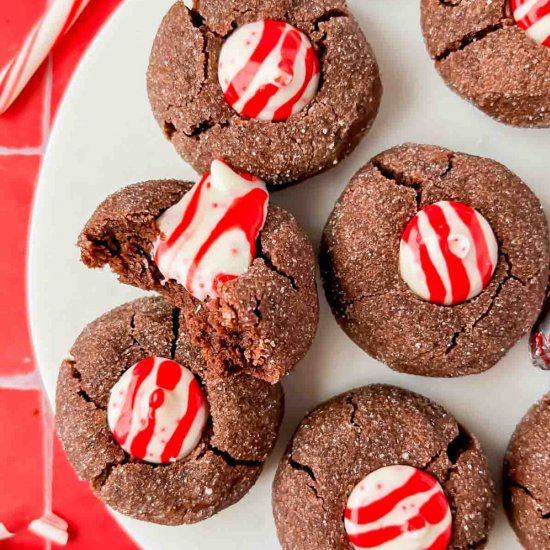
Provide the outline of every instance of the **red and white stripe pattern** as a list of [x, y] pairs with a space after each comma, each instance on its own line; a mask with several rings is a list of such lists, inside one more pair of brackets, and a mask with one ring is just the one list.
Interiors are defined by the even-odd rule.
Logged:
[[526, 34], [537, 43], [550, 47], [550, 0], [511, 0], [511, 5], [514, 19], [520, 28], [526, 31]]
[[72, 26], [84, 9], [90, 0], [55, 0], [41, 20], [36, 24], [27, 37], [24, 44], [18, 54], [0, 71], [0, 113], [6, 111], [29, 81], [37, 69], [47, 57], [58, 41]]
[[10, 532], [2, 522], [0, 522], [0, 541], [6, 540], [11, 538], [14, 537], [14, 533]]
[[150, 357], [140, 361], [125, 372], [112, 389], [108, 405], [108, 423], [114, 438], [125, 451], [132, 456], [151, 463], [169, 463], [185, 457], [196, 447], [200, 440], [209, 415], [208, 405], [202, 390], [192, 372], [175, 361], [157, 357]]
[[452, 532], [452, 516], [449, 504], [440, 485], [432, 476], [411, 466], [393, 465], [376, 470], [364, 478], [352, 491], [348, 499], [344, 520], [346, 532], [350, 542], [355, 549], [402, 550], [445, 550], [449, 544]]
[[531, 358], [533, 364], [539, 368], [546, 370], [550, 370], [550, 301], [547, 299], [538, 320], [532, 328], [529, 341]]
[[464, 302], [478, 295], [490, 282], [498, 260], [498, 245], [491, 227], [485, 218], [473, 208], [462, 203], [456, 202], [440, 201], [419, 211], [408, 224], [401, 239], [399, 260], [401, 276], [412, 291], [423, 299], [440, 305], [452, 305]]
[[29, 525], [29, 531], [44, 539], [52, 542], [58, 545], [66, 545], [69, 537], [68, 530], [69, 525], [64, 519], [51, 512], [47, 512], [40, 518], [32, 521]]
[[256, 119], [275, 121], [286, 120], [292, 115], [302, 110], [316, 95], [320, 74], [320, 63], [309, 39], [303, 32], [285, 22], [270, 20], [264, 20], [244, 25], [231, 34], [221, 49], [218, 68], [219, 82], [228, 103], [240, 114]]
[[174, 280], [185, 287], [191, 294], [200, 300], [217, 297], [220, 285], [238, 277], [247, 271], [256, 255], [256, 242], [266, 218], [269, 196], [265, 185], [260, 179], [245, 173], [238, 173], [223, 161], [214, 160], [211, 166], [211, 172], [206, 174], [179, 202], [164, 212], [157, 220], [160, 235], [154, 245], [153, 259], [166, 280]]

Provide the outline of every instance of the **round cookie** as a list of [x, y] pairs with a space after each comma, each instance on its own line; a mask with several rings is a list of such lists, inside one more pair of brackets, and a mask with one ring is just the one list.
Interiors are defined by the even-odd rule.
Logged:
[[550, 48], [536, 42], [515, 23], [508, 0], [496, 0], [490, 3], [485, 0], [459, 1], [422, 0], [422, 27], [429, 54], [434, 59], [436, 68], [447, 84], [460, 95], [497, 120], [511, 125], [527, 127], [550, 127]]
[[[188, 334], [180, 327], [181, 313], [158, 296], [137, 300], [119, 307], [100, 317], [85, 328], [71, 349], [71, 357], [62, 363], [58, 379], [56, 399], [56, 419], [59, 436], [71, 463], [81, 478], [90, 481], [93, 490], [99, 497], [119, 512], [138, 519], [168, 525], [198, 522], [235, 503], [247, 493], [259, 476], [264, 462], [274, 446], [283, 412], [283, 393], [280, 385], [271, 385], [251, 377], [240, 375], [219, 379], [210, 378], [199, 350], [191, 344]], [[107, 407], [111, 390], [124, 372], [139, 360], [154, 356], [173, 359], [191, 371], [205, 392], [211, 415], [199, 443], [189, 456], [168, 464], [150, 464], [130, 456], [116, 443], [107, 423]]]
[[174, 280], [165, 280], [152, 258], [153, 244], [159, 233], [156, 221], [161, 213], [178, 202], [191, 187], [191, 183], [167, 180], [146, 182], [128, 186], [110, 196], [96, 209], [79, 236], [82, 261], [89, 267], [101, 267], [108, 264], [123, 283], [158, 292], [176, 306], [182, 309], [185, 325], [194, 343], [200, 347], [213, 372], [220, 374], [241, 371], [273, 383], [277, 381], [301, 360], [313, 342], [318, 320], [318, 300], [315, 279], [315, 259], [311, 243], [291, 214], [273, 205], [269, 206], [266, 221], [257, 243], [257, 256], [246, 273], [222, 285], [217, 299], [200, 302]]
[[509, 520], [525, 550], [546, 550], [550, 544], [550, 524], [548, 520], [550, 513], [550, 393], [534, 405], [518, 425], [511, 439], [504, 462], [504, 501]]
[[[149, 98], [155, 118], [180, 155], [200, 173], [205, 172], [213, 159], [222, 158], [238, 169], [254, 174], [274, 188], [298, 182], [335, 165], [353, 150], [372, 123], [377, 113], [382, 90], [378, 69], [374, 56], [357, 22], [349, 12], [344, 0], [264, 0], [246, 5], [232, 0], [205, 0], [195, 3], [195, 10], [189, 10], [182, 1], [175, 3], [162, 22], [153, 46], [147, 76]], [[218, 60], [223, 43], [235, 28], [264, 19], [284, 21], [303, 31], [313, 45], [321, 66], [320, 82], [317, 94], [303, 109], [285, 120], [275, 121], [254, 119], [239, 115], [224, 97], [218, 78]]]
[[273, 509], [279, 540], [284, 550], [354, 550], [347, 537], [344, 519], [349, 495], [361, 480], [382, 468], [392, 465], [412, 466], [434, 477], [442, 488], [452, 512], [452, 536], [448, 549], [464, 549], [481, 548], [485, 545], [494, 516], [494, 492], [486, 458], [475, 437], [441, 407], [420, 395], [393, 386], [373, 385], [346, 392], [321, 405], [305, 417], [297, 429], [278, 468], [273, 486]]
[[[496, 161], [454, 152], [434, 146], [406, 144], [391, 149], [375, 157], [355, 175], [339, 199], [324, 229], [320, 261], [327, 298], [339, 323], [353, 341], [368, 353], [397, 371], [430, 376], [457, 376], [480, 372], [493, 366], [534, 323], [543, 301], [548, 276], [549, 250], [547, 223], [539, 201], [519, 178]], [[468, 301], [453, 306], [439, 305], [422, 299], [411, 291], [402, 278], [399, 269], [400, 241], [409, 222], [420, 209], [439, 201], [459, 201], [475, 209], [489, 222], [498, 242], [499, 254], [495, 271], [487, 287], [479, 294]]]

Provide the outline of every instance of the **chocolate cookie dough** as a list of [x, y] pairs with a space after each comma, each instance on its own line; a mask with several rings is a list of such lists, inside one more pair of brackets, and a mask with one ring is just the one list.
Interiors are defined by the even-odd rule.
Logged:
[[[155, 118], [180, 155], [200, 173], [205, 172], [214, 158], [224, 159], [236, 168], [256, 175], [274, 188], [300, 181], [335, 165], [353, 150], [372, 123], [378, 110], [382, 89], [375, 57], [359, 26], [343, 0], [266, 0], [245, 4], [231, 0], [200, 0], [191, 11], [180, 1], [175, 3], [163, 20], [153, 46], [147, 76], [149, 98]], [[225, 99], [218, 80], [218, 63], [221, 48], [230, 33], [246, 24], [261, 20], [276, 20], [289, 23], [305, 33], [313, 45], [321, 67], [319, 87], [315, 97], [299, 112], [281, 121], [260, 120], [239, 115]]]
[[534, 405], [518, 425], [510, 442], [504, 465], [504, 501], [509, 520], [524, 548], [528, 550], [547, 550], [550, 546], [550, 394], [546, 394], [541, 401]]
[[107, 198], [96, 210], [84, 228], [78, 240], [83, 262], [89, 267], [102, 267], [107, 263], [123, 283], [158, 292], [181, 310], [184, 323], [195, 345], [200, 347], [213, 373], [243, 372], [272, 383], [276, 382], [302, 359], [313, 341], [318, 321], [318, 302], [315, 279], [315, 260], [311, 243], [291, 214], [275, 206], [269, 206], [266, 222], [257, 243], [257, 256], [245, 274], [222, 285], [217, 299], [202, 302], [193, 297], [177, 281], [164, 279], [152, 258], [153, 243], [158, 235], [157, 218], [162, 212], [179, 201], [192, 185], [178, 180], [144, 182], [126, 187]]
[[[56, 399], [56, 419], [59, 435], [71, 463], [81, 478], [90, 481], [94, 492], [117, 511], [134, 518], [167, 525], [198, 522], [235, 503], [247, 493], [259, 476], [264, 462], [274, 446], [283, 412], [283, 394], [280, 385], [271, 385], [248, 376], [238, 375], [221, 379], [211, 379], [199, 350], [191, 344], [189, 336], [183, 328], [182, 312], [159, 297], [150, 297], [125, 304], [100, 317], [85, 328], [71, 349], [71, 357], [62, 363], [58, 381]], [[115, 441], [107, 423], [107, 410], [111, 389], [127, 369], [142, 359], [156, 356], [175, 360], [193, 373], [206, 394], [211, 415], [199, 443], [189, 456], [168, 464], [151, 464], [137, 459], [124, 452]]]
[[431, 475], [441, 486], [452, 513], [452, 534], [448, 549], [475, 549], [484, 547], [493, 522], [494, 508], [494, 493], [486, 458], [476, 438], [441, 407], [420, 395], [393, 386], [373, 385], [353, 390], [331, 399], [306, 416], [297, 429], [278, 468], [273, 486], [273, 507], [278, 536], [283, 550], [354, 550], [347, 536], [344, 518], [348, 518], [346, 503], [353, 488], [366, 476], [390, 465], [411, 466]]
[[[406, 144], [391, 149], [375, 157], [355, 175], [339, 199], [324, 229], [320, 261], [327, 298], [338, 321], [350, 338], [369, 354], [398, 371], [429, 376], [457, 376], [481, 372], [493, 366], [532, 325], [542, 305], [548, 276], [549, 252], [547, 223], [539, 201], [519, 178], [496, 161], [454, 152], [434, 146]], [[498, 243], [498, 259], [494, 273], [483, 290], [471, 299], [451, 306], [428, 302], [413, 293], [401, 277], [399, 268], [400, 242], [407, 225], [420, 210], [439, 201], [459, 201], [478, 211], [489, 223]]]
[[550, 127], [550, 48], [536, 42], [515, 23], [508, 0], [497, 0], [490, 2], [483, 0], [462, 1], [440, 0], [422, 0], [422, 27], [429, 54], [434, 59], [437, 70], [448, 85], [455, 91], [492, 117], [507, 124], [526, 127]]

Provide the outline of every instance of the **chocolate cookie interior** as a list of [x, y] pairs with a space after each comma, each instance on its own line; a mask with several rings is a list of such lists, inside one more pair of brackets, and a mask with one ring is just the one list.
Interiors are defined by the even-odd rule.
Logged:
[[257, 244], [258, 256], [245, 274], [222, 285], [218, 299], [199, 302], [174, 280], [165, 280], [152, 259], [153, 244], [158, 235], [156, 219], [165, 210], [177, 202], [191, 187], [190, 183], [167, 180], [146, 182], [129, 186], [107, 198], [97, 209], [84, 228], [78, 240], [83, 262], [89, 267], [101, 267], [108, 264], [121, 282], [147, 290], [157, 291], [182, 311], [185, 325], [195, 344], [200, 347], [210, 367], [217, 373], [244, 372], [273, 383], [277, 381], [300, 361], [311, 345], [318, 321], [318, 303], [315, 280], [315, 260], [311, 244], [291, 214], [275, 206], [270, 206], [265, 224]]

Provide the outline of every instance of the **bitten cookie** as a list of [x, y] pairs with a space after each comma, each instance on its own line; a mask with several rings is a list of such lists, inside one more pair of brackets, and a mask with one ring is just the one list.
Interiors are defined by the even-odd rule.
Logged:
[[550, 127], [550, 122], [550, 17], [550, 9], [544, 0], [529, 2], [522, 0], [497, 0], [490, 2], [484, 0], [458, 1], [422, 0], [422, 27], [429, 54], [434, 59], [437, 70], [448, 85], [460, 95], [497, 120], [511, 125], [527, 127]]
[[550, 470], [550, 394], [547, 394], [541, 401], [534, 405], [518, 425], [508, 447], [504, 465], [504, 501], [509, 520], [524, 548], [528, 550], [547, 550], [550, 546]]
[[58, 379], [56, 399], [56, 419], [59, 435], [71, 463], [81, 478], [90, 481], [94, 492], [117, 511], [138, 519], [169, 525], [199, 522], [241, 499], [257, 480], [265, 460], [274, 446], [283, 412], [283, 394], [280, 385], [271, 385], [243, 374], [214, 380], [209, 376], [199, 350], [191, 344], [189, 337], [183, 328], [181, 312], [159, 297], [140, 299], [121, 306], [100, 317], [85, 328], [71, 349], [71, 357], [62, 363]]
[[368, 353], [397, 371], [430, 376], [457, 376], [480, 372], [492, 367], [533, 324], [541, 307], [548, 278], [549, 250], [547, 223], [539, 201], [519, 178], [496, 161], [454, 152], [434, 146], [406, 144], [391, 149], [375, 157], [355, 175], [339, 199], [325, 227], [321, 252], [321, 269], [328, 301], [339, 323], [353, 341]]
[[298, 427], [278, 468], [273, 486], [273, 507], [278, 536], [283, 550], [352, 550], [356, 548], [378, 548], [391, 541], [394, 548], [407, 549], [430, 548], [434, 550], [477, 549], [485, 546], [494, 517], [494, 493], [487, 460], [475, 437], [441, 407], [420, 395], [393, 386], [373, 385], [353, 390], [331, 399], [306, 416]]
[[349, 11], [344, 0], [264, 0], [244, 5], [240, 2], [223, 0], [200, 0], [192, 10], [179, 0], [170, 10], [162, 22], [153, 46], [147, 76], [149, 98], [155, 118], [180, 155], [200, 173], [205, 172], [213, 159], [222, 158], [237, 168], [257, 175], [273, 188], [295, 183], [335, 165], [353, 150], [372, 123], [378, 110], [382, 89], [375, 57], [358, 24]]
[[291, 214], [275, 206], [266, 206], [264, 194], [258, 181], [238, 176], [226, 165], [218, 164], [219, 175], [213, 163], [213, 176], [207, 175], [197, 185], [178, 181], [151, 181], [129, 186], [108, 197], [95, 211], [79, 236], [82, 261], [89, 267], [101, 267], [108, 264], [122, 282], [147, 290], [157, 291], [182, 310], [186, 327], [195, 344], [199, 346], [212, 370], [217, 373], [244, 372], [270, 382], [276, 382], [302, 359], [313, 341], [318, 321], [318, 302], [315, 279], [315, 259], [311, 243]]

